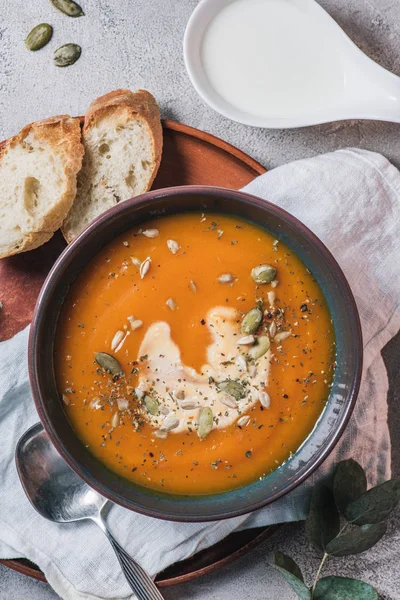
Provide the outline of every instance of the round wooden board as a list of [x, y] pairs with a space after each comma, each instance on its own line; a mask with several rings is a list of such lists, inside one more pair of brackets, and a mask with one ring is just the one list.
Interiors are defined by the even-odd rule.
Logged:
[[[152, 189], [191, 184], [212, 185], [235, 189], [243, 187], [266, 170], [263, 166], [233, 146], [207, 133], [172, 121], [163, 121], [164, 139], [163, 155], [160, 168]], [[0, 261], [0, 299], [3, 303], [3, 308], [0, 312], [0, 342], [10, 338], [30, 323], [37, 296], [48, 272], [66, 244], [58, 231], [49, 242], [36, 250], [5, 259]], [[161, 587], [182, 583], [211, 572], [241, 556], [273, 533], [277, 527], [268, 527], [241, 531], [232, 534], [212, 547], [198, 553], [189, 559], [173, 565], [157, 576], [157, 584]], [[45, 576], [36, 566], [24, 559], [0, 561], [4, 565], [31, 577], [45, 581]]]

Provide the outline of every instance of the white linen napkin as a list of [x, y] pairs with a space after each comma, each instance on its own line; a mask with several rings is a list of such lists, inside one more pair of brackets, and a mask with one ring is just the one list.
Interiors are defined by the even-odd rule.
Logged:
[[[400, 241], [400, 172], [382, 156], [362, 150], [342, 150], [337, 152], [280, 167], [256, 179], [245, 190], [275, 203], [295, 215], [316, 233], [336, 257], [351, 285], [360, 313], [363, 332], [365, 357], [362, 386], [352, 418], [336, 449], [310, 480], [282, 499], [253, 514], [214, 523], [177, 523], [157, 520], [130, 512], [118, 506], [113, 507], [108, 517], [110, 528], [117, 539], [153, 576], [167, 566], [215, 543], [236, 529], [303, 519], [306, 514], [310, 485], [336, 461], [353, 456], [367, 469], [370, 485], [390, 477], [390, 441], [387, 423], [387, 377], [380, 351], [400, 327], [399, 287]], [[54, 590], [65, 600], [93, 600], [133, 598], [109, 543], [101, 531], [91, 522], [66, 525], [55, 524], [45, 520], [35, 512], [24, 495], [15, 469], [14, 452], [17, 440], [24, 431], [38, 420], [29, 388], [27, 369], [27, 328], [12, 339], [0, 345], [0, 556], [4, 558], [27, 557], [41, 567]]]

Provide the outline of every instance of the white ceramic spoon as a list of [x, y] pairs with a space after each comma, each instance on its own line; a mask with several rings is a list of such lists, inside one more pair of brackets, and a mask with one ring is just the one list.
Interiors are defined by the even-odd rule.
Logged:
[[188, 23], [184, 38], [184, 59], [191, 82], [201, 98], [215, 110], [226, 117], [238, 122], [252, 126], [268, 128], [294, 128], [347, 119], [364, 119], [400, 122], [400, 78], [383, 68], [368, 57], [355, 45], [334, 20], [315, 0], [284, 0], [293, 4], [293, 8], [301, 9], [326, 38], [340, 57], [340, 65], [343, 74], [333, 95], [319, 109], [303, 107], [296, 114], [263, 116], [252, 114], [233, 105], [216, 92], [208, 79], [202, 62], [201, 49], [204, 34], [210, 23], [218, 13], [234, 0], [202, 0], [195, 9]]

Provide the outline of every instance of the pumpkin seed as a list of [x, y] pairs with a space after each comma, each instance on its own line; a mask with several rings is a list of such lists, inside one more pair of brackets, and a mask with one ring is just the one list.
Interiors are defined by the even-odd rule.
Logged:
[[157, 400], [148, 395], [145, 395], [143, 401], [144, 404], [148, 413], [154, 416], [156, 416], [159, 412], [159, 404]]
[[250, 345], [254, 344], [255, 340], [255, 339], [254, 335], [247, 335], [247, 336], [240, 338], [237, 342], [238, 345]]
[[253, 268], [251, 272], [251, 276], [254, 281], [259, 284], [264, 284], [271, 283], [275, 278], [277, 272], [275, 268], [270, 265], [266, 264], [262, 264]]
[[53, 33], [53, 29], [50, 25], [45, 23], [41, 23], [32, 29], [25, 40], [25, 44], [29, 51], [36, 51], [42, 48], [49, 42], [51, 38]]
[[238, 401], [246, 396], [245, 390], [242, 384], [237, 381], [228, 379], [224, 381], [217, 383], [217, 387], [218, 391], [222, 392], [231, 396], [237, 401]]
[[72, 0], [51, 0], [52, 5], [59, 10], [68, 16], [76, 18], [77, 17], [84, 16], [84, 13], [81, 7], [77, 3]]
[[247, 415], [245, 415], [238, 419], [237, 424], [239, 427], [243, 427], [247, 425], [250, 421], [250, 417]]
[[255, 307], [248, 312], [244, 317], [241, 324], [241, 332], [246, 335], [253, 334], [256, 332], [262, 321], [263, 313], [261, 309], [257, 307]]
[[261, 404], [264, 408], [269, 408], [270, 406], [270, 398], [267, 392], [263, 391], [259, 393], [259, 400]]
[[257, 360], [266, 354], [270, 347], [270, 341], [268, 336], [260, 336], [256, 341], [256, 343], [250, 348], [249, 353], [250, 358]]
[[124, 372], [120, 364], [116, 358], [111, 355], [107, 353], [101, 352], [97, 352], [99, 353], [95, 353], [95, 358], [96, 362], [100, 365], [100, 367], [114, 376], [123, 376]]
[[164, 419], [162, 426], [162, 430], [166, 431], [170, 431], [178, 427], [179, 425], [179, 419], [173, 416], [171, 416]]
[[58, 67], [66, 67], [71, 65], [75, 63], [79, 58], [81, 54], [81, 48], [78, 44], [70, 43], [62, 46], [57, 49], [54, 53], [54, 64]]
[[198, 435], [200, 439], [204, 439], [211, 431], [213, 426], [213, 414], [211, 408], [207, 407], [203, 407], [200, 411], [199, 416], [197, 429]]

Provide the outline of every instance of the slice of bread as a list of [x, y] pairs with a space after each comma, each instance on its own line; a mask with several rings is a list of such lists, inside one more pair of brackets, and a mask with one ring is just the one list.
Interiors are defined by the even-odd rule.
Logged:
[[73, 206], [62, 227], [63, 236], [69, 243], [75, 237], [95, 218], [114, 205], [149, 190], [156, 175], [160, 163], [162, 150], [162, 130], [159, 109], [154, 97], [148, 91], [140, 90], [134, 93], [127, 90], [117, 90], [95, 100], [90, 106], [85, 118], [83, 137], [85, 152], [82, 169], [78, 177], [78, 190]]
[[71, 207], [76, 193], [76, 176], [81, 167], [84, 150], [81, 141], [81, 130], [79, 120], [63, 115], [27, 125], [18, 134], [10, 139], [0, 148], [0, 258], [36, 248], [50, 239], [63, 222]]

